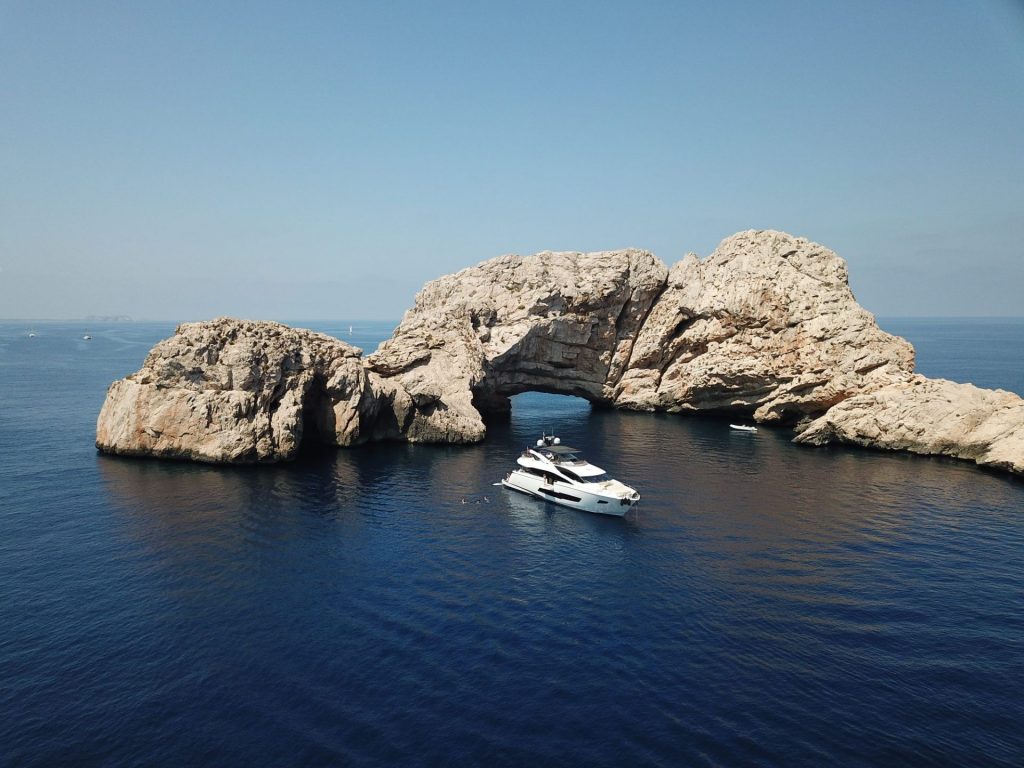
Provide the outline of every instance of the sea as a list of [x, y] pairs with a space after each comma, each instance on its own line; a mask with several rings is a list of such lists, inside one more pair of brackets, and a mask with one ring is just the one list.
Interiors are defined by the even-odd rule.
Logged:
[[[514, 398], [512, 415], [476, 446], [381, 444], [322, 452], [284, 466], [226, 467], [104, 456], [94, 449], [95, 421], [109, 383], [138, 369], [153, 344], [173, 333], [172, 323], [0, 322], [0, 766], [1021, 766], [1024, 755], [1024, 481], [956, 460], [837, 447], [796, 447], [785, 431], [735, 432], [721, 419], [594, 410], [580, 399], [528, 392]], [[923, 374], [1024, 393], [1024, 319], [881, 319], [881, 326], [914, 342]], [[580, 513], [495, 487], [524, 446], [551, 430], [643, 496], [623, 520]], [[395, 324], [341, 320], [306, 324], [372, 351]]]

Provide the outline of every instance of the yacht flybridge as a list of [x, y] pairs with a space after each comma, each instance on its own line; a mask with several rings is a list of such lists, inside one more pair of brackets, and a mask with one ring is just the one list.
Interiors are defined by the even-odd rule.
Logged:
[[599, 514], [622, 516], [640, 500], [640, 493], [617, 480], [609, 478], [603, 470], [578, 456], [579, 450], [561, 444], [560, 438], [543, 434], [535, 446], [527, 447], [517, 460], [519, 467], [508, 474], [502, 481], [503, 486], [569, 507]]

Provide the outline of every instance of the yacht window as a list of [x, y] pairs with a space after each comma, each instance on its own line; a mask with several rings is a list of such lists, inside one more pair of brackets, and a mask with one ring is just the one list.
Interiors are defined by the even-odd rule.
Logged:
[[559, 470], [560, 472], [570, 479], [576, 482], [583, 482], [583, 480], [575, 473], [569, 470], [564, 467], [560, 467]]
[[524, 468], [527, 473], [540, 477], [551, 482], [557, 481], [561, 482], [565, 479], [553, 472], [536, 468], [530, 467], [528, 468]]

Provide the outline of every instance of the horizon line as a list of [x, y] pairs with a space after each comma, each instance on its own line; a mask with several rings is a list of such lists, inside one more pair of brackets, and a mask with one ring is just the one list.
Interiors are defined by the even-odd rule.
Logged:
[[[59, 322], [72, 323], [77, 322], [103, 324], [160, 323], [206, 322], [222, 317], [244, 320], [279, 322], [283, 324], [290, 324], [298, 322], [309, 323], [401, 323], [401, 317], [393, 318], [348, 318], [344, 317], [332, 318], [301, 318], [295, 317], [279, 320], [262, 317], [242, 317], [234, 315], [216, 315], [208, 318], [192, 319], [156, 318], [131, 318], [119, 320], [78, 317], [61, 318], [57, 317], [26, 318], [22, 317], [0, 317], [1, 323], [48, 323]], [[989, 315], [937, 315], [914, 314], [904, 315], [877, 313], [872, 313], [876, 319], [925, 320], [1024, 320], [1024, 314], [1014, 315], [1005, 314]]]

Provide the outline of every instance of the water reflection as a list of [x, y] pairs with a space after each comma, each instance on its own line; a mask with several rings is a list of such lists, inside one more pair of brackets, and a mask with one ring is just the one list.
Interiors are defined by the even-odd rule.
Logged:
[[[442, 764], [457, 753], [478, 764], [601, 763], [815, 765], [862, 757], [865, 764], [1019, 764], [1024, 583], [1024, 483], [949, 460], [851, 450], [798, 448], [782, 433], [734, 434], [722, 421], [595, 410], [580, 400], [535, 394], [515, 398], [511, 421], [492, 429], [483, 445], [465, 447], [378, 445], [326, 453], [289, 465], [242, 469], [99, 457], [92, 448], [96, 414], [108, 381], [137, 369], [144, 350], [170, 330], [131, 324], [109, 334], [97, 327], [87, 354], [76, 349], [77, 332], [9, 343], [0, 372], [6, 407], [0, 414], [2, 550], [0, 584], [5, 633], [0, 644], [0, 763], [153, 763], [153, 744], [168, 764], [219, 762]], [[521, 448], [552, 428], [607, 470], [640, 489], [644, 500], [626, 521], [575, 512], [492, 486], [512, 466]]]
[[[211, 655], [252, 701], [284, 689], [283, 717], [359, 724], [366, 710], [382, 743], [398, 740], [412, 727], [423, 741], [439, 731], [477, 735], [489, 750], [528, 742], [539, 710], [559, 713], [559, 737], [577, 756], [623, 721], [635, 740], [631, 751], [670, 764], [695, 762], [710, 749], [725, 762], [782, 763], [803, 723], [829, 734], [829, 722], [857, 722], [856, 743], [902, 745], [890, 727], [898, 720], [913, 739], [932, 732], [929, 717], [911, 714], [923, 696], [963, 715], [953, 722], [989, 722], [1017, 701], [1005, 664], [1024, 625], [1012, 608], [1022, 599], [1018, 565], [1024, 552], [1021, 483], [954, 462], [896, 454], [796, 447], [785, 432], [734, 433], [724, 421], [593, 410], [577, 399], [525, 394], [514, 399], [511, 421], [493, 427], [478, 446], [373, 445], [321, 454], [287, 466], [228, 468], [96, 457], [103, 491], [139, 571], [156, 575], [143, 585], [191, 656]], [[590, 459], [640, 490], [644, 500], [626, 520], [588, 515], [494, 486], [525, 446], [552, 428]], [[829, 746], [814, 736], [801, 763]], [[758, 733], [757, 747], [725, 747]], [[445, 706], [454, 692], [474, 706]], [[401, 723], [392, 718], [396, 711], [415, 713]]]
[[644, 497], [633, 522], [622, 520], [624, 530], [683, 529], [737, 549], [754, 540], [760, 547], [793, 544], [821, 547], [861, 541], [865, 536], [894, 538], [903, 534], [910, 516], [923, 507], [946, 524], [956, 526], [965, 507], [988, 503], [997, 508], [1014, 483], [955, 462], [862, 451], [799, 448], [790, 444], [787, 432], [763, 430], [755, 435], [735, 433], [723, 422], [664, 415], [593, 411], [582, 401], [566, 397], [560, 413], [546, 404], [514, 408], [510, 424], [494, 426], [481, 446], [434, 446], [383, 444], [325, 453], [290, 465], [232, 468], [98, 457], [96, 465], [113, 500], [160, 535], [212, 526], [244, 530], [256, 541], [288, 537], [287, 522], [302, 514], [378, 522], [426, 515], [443, 529], [472, 517], [506, 514], [513, 521], [528, 521], [550, 506], [493, 485], [512, 468], [522, 447], [533, 442], [542, 430], [556, 429], [566, 442], [579, 446], [588, 458], [639, 489]]

